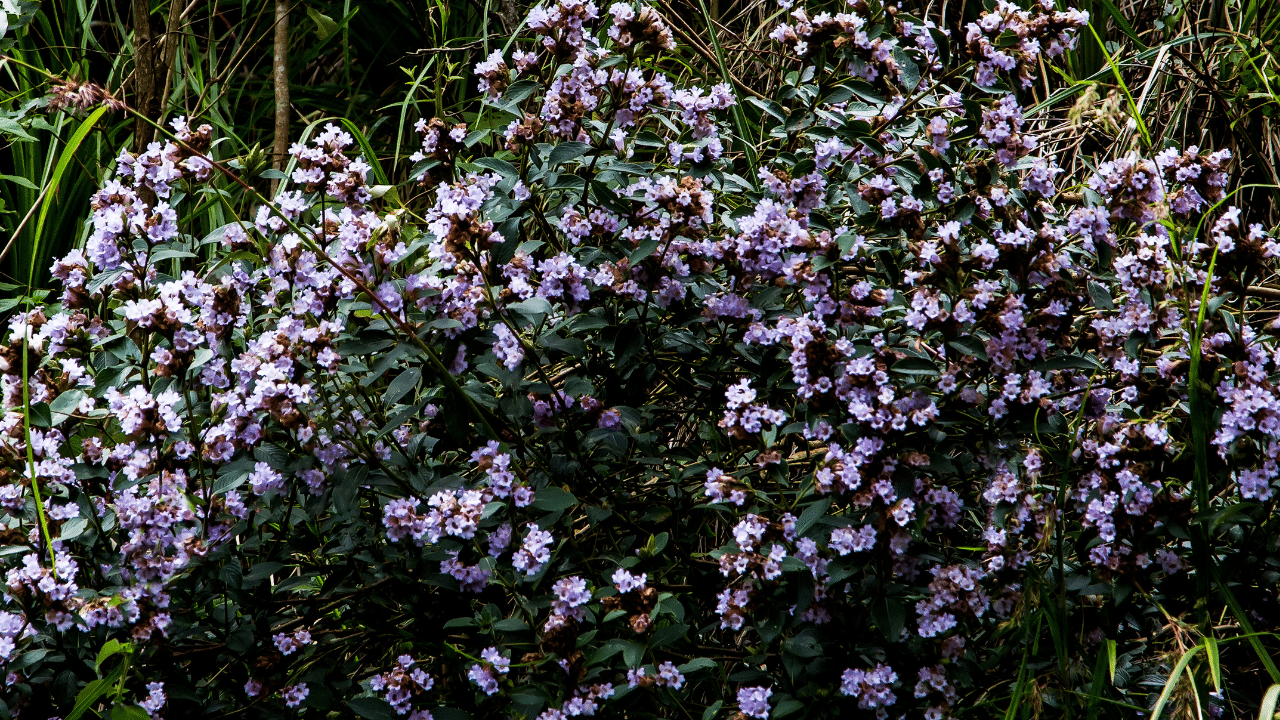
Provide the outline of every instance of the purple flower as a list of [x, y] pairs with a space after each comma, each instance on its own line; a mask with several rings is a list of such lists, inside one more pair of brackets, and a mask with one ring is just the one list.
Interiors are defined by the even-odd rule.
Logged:
[[769, 699], [773, 693], [770, 687], [743, 687], [736, 692], [740, 711], [749, 717], [764, 719], [768, 717], [769, 709]]

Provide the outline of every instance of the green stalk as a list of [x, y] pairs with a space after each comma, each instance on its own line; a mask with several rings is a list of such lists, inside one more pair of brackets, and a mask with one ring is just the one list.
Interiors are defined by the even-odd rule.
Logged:
[[1218, 251], [1215, 246], [1207, 272], [1207, 279], [1201, 294], [1200, 302], [1191, 340], [1188, 386], [1193, 442], [1195, 449], [1195, 474], [1192, 482], [1198, 508], [1201, 513], [1207, 512], [1209, 505], [1207, 454], [1209, 449], [1207, 439], [1207, 426], [1200, 385], [1201, 346], [1207, 306]]
[[[52, 544], [36, 471], [36, 466], [31, 439], [30, 408], [29, 353], [29, 341], [31, 332], [29, 319], [23, 334], [22, 350], [23, 406], [23, 418], [26, 452], [31, 484], [41, 533], [49, 553], [50, 565], [56, 579], [57, 573]], [[31, 311], [32, 300], [28, 297], [27, 308], [28, 316]]]
[[28, 272], [28, 292], [30, 292], [35, 282], [36, 261], [39, 256], [38, 250], [43, 234], [44, 226], [58, 186], [79, 147], [100, 118], [110, 109], [105, 106], [101, 106], [85, 119], [73, 134], [62, 152], [48, 185], [52, 189], [46, 196], [37, 219], [34, 236], [34, 243], [30, 250], [31, 255]]
[[1141, 117], [1131, 93], [1126, 84], [1114, 59], [1108, 51], [1091, 23], [1089, 28], [1102, 51], [1119, 86], [1126, 97], [1131, 115], [1135, 121], [1147, 147], [1151, 146], [1152, 142], [1149, 130]]
[[[1210, 500], [1208, 462], [1208, 421], [1200, 384], [1200, 376], [1203, 332], [1218, 250], [1215, 246], [1208, 268], [1189, 348], [1188, 395], [1195, 468], [1193, 486], [1197, 507], [1197, 517], [1208, 513]], [[1197, 521], [1191, 532], [1192, 546], [1201, 567], [1207, 568], [1214, 587], [1220, 593], [1273, 682], [1280, 683], [1280, 670], [1265, 649], [1253, 629], [1246, 612], [1223, 579], [1209, 545], [1210, 540], [1202, 522]], [[1198, 237], [1205, 218], [1235, 194], [1248, 187], [1268, 187], [1272, 186], [1250, 184], [1238, 188], [1213, 205], [1202, 217], [1191, 239]], [[1206, 580], [1198, 582], [1202, 596], [1208, 596], [1210, 589]]]
[[[746, 132], [746, 121], [740, 103], [735, 102], [733, 109], [733, 117], [736, 133], [745, 155], [748, 167], [747, 176], [758, 190], [759, 181], [754, 172], [749, 172], [757, 166], [757, 157]], [[722, 48], [719, 42], [715, 24], [707, 7], [705, 0], [698, 0], [721, 74], [727, 81], [730, 77]], [[734, 89], [735, 99], [738, 93]]]

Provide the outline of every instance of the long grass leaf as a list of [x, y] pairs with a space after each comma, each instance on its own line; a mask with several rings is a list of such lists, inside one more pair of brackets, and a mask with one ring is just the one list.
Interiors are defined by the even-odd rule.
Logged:
[[1280, 684], [1272, 684], [1265, 693], [1261, 704], [1258, 716], [1259, 720], [1273, 720], [1277, 710], [1277, 703], [1280, 702]]
[[1117, 83], [1126, 97], [1131, 114], [1147, 146], [1151, 146], [1151, 138], [1150, 133], [1138, 109], [1135, 101], [1112, 55], [1107, 51], [1101, 38], [1093, 27], [1089, 25], [1090, 30], [1107, 60], [1108, 64]]
[[1215, 561], [1210, 568], [1214, 582], [1236, 621], [1245, 632], [1245, 636], [1274, 683], [1280, 683], [1280, 671], [1271, 656], [1262, 645], [1258, 633], [1255, 632], [1246, 612], [1234, 595], [1230, 588], [1223, 582]]
[[[754, 149], [746, 132], [746, 122], [740, 102], [735, 102], [733, 109], [733, 116], [735, 131], [742, 146], [749, 170], [754, 170], [757, 163]], [[730, 76], [718, 35], [715, 23], [704, 0], [698, 0], [712, 44], [713, 50], [723, 78], [727, 81]], [[755, 173], [749, 171], [748, 176], [757, 187], [759, 182]], [[733, 94], [737, 97], [737, 89], [732, 89]]]
[[[1102, 79], [1112, 72], [1111, 68], [1104, 68], [1081, 80], [1067, 79], [1071, 84], [1052, 93], [1043, 101], [1025, 110], [1027, 115], [1035, 115], [1055, 106], [1064, 100], [1086, 89], [1089, 85]], [[1157, 56], [1162, 48], [1174, 48], [1191, 43], [1220, 37], [1225, 38], [1235, 37], [1228, 33], [1218, 32], [1207, 32], [1177, 38], [1157, 47], [1138, 53], [1129, 60], [1118, 63], [1121, 67], [1133, 65]]]
[[1164, 708], [1170, 699], [1179, 679], [1187, 666], [1197, 653], [1204, 649], [1203, 644], [1197, 644], [1181, 656], [1169, 676], [1152, 712], [1150, 720], [1159, 720]]
[[1123, 12], [1110, 0], [1097, 0], [1105, 9], [1118, 28], [1127, 36], [1144, 49], [1147, 47], [1126, 19]]
[[46, 196], [37, 219], [32, 247], [30, 248], [31, 258], [27, 281], [29, 289], [35, 282], [35, 268], [38, 249], [43, 238], [43, 231], [53, 197], [56, 196], [58, 186], [72, 159], [84, 140], [93, 129], [99, 119], [108, 111], [109, 107], [104, 106], [98, 108], [83, 121], [66, 144], [49, 181], [50, 192]]
[[1202, 639], [1206, 649], [1206, 657], [1208, 661], [1211, 677], [1215, 691], [1220, 692], [1222, 687], [1220, 655], [1217, 639], [1211, 636], [1207, 636]]
[[1117, 644], [1115, 640], [1108, 638], [1105, 642], [1108, 661], [1108, 677], [1111, 683], [1114, 685], [1117, 666]]

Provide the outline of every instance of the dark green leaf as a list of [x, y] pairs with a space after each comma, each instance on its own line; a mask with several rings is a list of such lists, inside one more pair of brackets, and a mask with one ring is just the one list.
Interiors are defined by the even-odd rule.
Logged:
[[518, 177], [519, 171], [507, 161], [498, 158], [490, 157], [482, 157], [474, 160], [472, 164], [494, 171], [504, 178], [511, 178]]
[[391, 705], [381, 698], [368, 697], [364, 698], [355, 698], [347, 702], [353, 712], [360, 717], [370, 720], [395, 720], [395, 714]]
[[882, 596], [873, 600], [870, 606], [872, 618], [885, 637], [890, 642], [899, 642], [906, 615], [903, 604], [895, 599]]
[[1096, 307], [1106, 310], [1111, 310], [1115, 308], [1111, 293], [1104, 287], [1091, 279], [1088, 283], [1088, 288], [1089, 294]]
[[672, 644], [685, 637], [691, 626], [684, 624], [673, 624], [655, 631], [650, 638], [649, 645], [654, 648], [657, 648]]
[[267, 578], [276, 573], [284, 567], [283, 563], [271, 561], [259, 563], [252, 566], [249, 572], [244, 575], [243, 579], [246, 584], [255, 583]]
[[149, 262], [153, 263], [176, 258], [193, 258], [198, 256], [195, 253], [180, 249], [174, 248], [164, 248], [150, 254], [148, 257]]
[[576, 504], [577, 500], [572, 493], [555, 486], [548, 486], [537, 491], [533, 507], [548, 511], [559, 511], [567, 509]]
[[52, 415], [48, 403], [35, 403], [30, 405], [29, 420], [32, 427], [49, 428], [54, 427]]
[[971, 335], [964, 335], [948, 343], [948, 345], [966, 355], [977, 358], [984, 361], [989, 359], [985, 349], [985, 344], [981, 339]]
[[116, 639], [109, 639], [100, 649], [94, 664], [95, 670], [99, 669], [105, 660], [121, 652], [131, 652], [131, 646]]
[[566, 141], [555, 146], [551, 151], [549, 157], [549, 162], [551, 167], [555, 167], [581, 156], [590, 150], [591, 146], [585, 143], [574, 141]]
[[818, 519], [822, 517], [830, 506], [832, 501], [831, 498], [824, 498], [806, 508], [800, 517], [796, 524], [796, 531], [798, 535], [804, 535], [807, 531]]
[[148, 720], [151, 716], [146, 710], [139, 706], [135, 705], [116, 705], [111, 712], [111, 720]]
[[911, 357], [907, 357], [895, 363], [891, 368], [892, 371], [903, 374], [910, 375], [940, 375], [938, 369], [931, 361], [921, 358]]
[[413, 390], [421, 379], [422, 371], [420, 367], [411, 367], [398, 375], [389, 385], [383, 397], [383, 402], [390, 404], [397, 402], [406, 394]]
[[804, 703], [796, 699], [792, 698], [783, 700], [777, 703], [770, 715], [771, 718], [782, 718], [793, 714], [801, 710], [805, 707]]

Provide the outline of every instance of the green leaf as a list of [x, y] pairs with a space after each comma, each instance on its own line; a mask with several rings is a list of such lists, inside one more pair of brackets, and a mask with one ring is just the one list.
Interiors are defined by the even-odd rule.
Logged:
[[575, 505], [577, 501], [572, 493], [556, 486], [548, 486], [537, 491], [533, 507], [548, 511], [559, 511], [567, 509]]
[[893, 46], [893, 56], [899, 67], [900, 78], [903, 86], [910, 94], [916, 91], [921, 79], [921, 73], [917, 65], [908, 53], [902, 48], [897, 45]]
[[684, 638], [690, 629], [690, 626], [686, 624], [674, 624], [662, 628], [656, 631], [651, 635], [649, 643], [651, 647], [657, 648], [672, 644]]
[[826, 498], [814, 503], [807, 507], [800, 517], [796, 524], [796, 531], [797, 535], [803, 536], [814, 523], [824, 515], [832, 502], [831, 498]]
[[151, 716], [146, 710], [139, 706], [135, 705], [117, 705], [112, 709], [111, 716], [111, 720], [149, 720]]
[[551, 167], [555, 167], [581, 156], [591, 149], [590, 145], [576, 141], [566, 141], [555, 146], [551, 151], [549, 155], [549, 162]]
[[[541, 85], [535, 81], [527, 79], [523, 79], [515, 82], [508, 86], [503, 95], [503, 101], [507, 103], [517, 103], [526, 99], [534, 93]], [[514, 114], [519, 114], [517, 109]]]
[[877, 626], [889, 642], [899, 642], [906, 617], [905, 609], [901, 602], [894, 599], [882, 596], [873, 601], [870, 606], [872, 618]]
[[624, 662], [628, 667], [633, 668], [638, 667], [642, 662], [647, 649], [643, 643], [628, 641], [623, 647], [623, 658]]
[[110, 639], [103, 645], [98, 654], [94, 664], [95, 670], [99, 669], [105, 660], [121, 652], [132, 652], [132, 647], [127, 643], [123, 643], [115, 639]]
[[411, 367], [398, 375], [388, 386], [383, 397], [383, 401], [388, 404], [396, 403], [406, 394], [413, 390], [421, 379], [422, 371], [420, 367]]
[[472, 161], [472, 164], [494, 171], [504, 178], [509, 178], [518, 177], [519, 173], [517, 169], [507, 161], [498, 158], [490, 157], [482, 157]]
[[69, 519], [64, 523], [60, 529], [59, 534], [59, 540], [64, 541], [69, 541], [77, 538], [84, 534], [89, 528], [89, 522], [86, 518], [80, 517]]
[[1108, 639], [1104, 641], [1108, 660], [1108, 664], [1109, 678], [1114, 684], [1117, 665], [1117, 642], [1113, 639]]
[[30, 423], [33, 427], [50, 428], [54, 426], [52, 416], [48, 403], [35, 403], [30, 405], [29, 412]]
[[72, 388], [59, 395], [49, 406], [52, 412], [67, 415], [73, 414], [81, 402], [85, 397], [85, 393], [81, 390]]
[[370, 720], [394, 720], [395, 715], [391, 705], [381, 698], [367, 697], [369, 698], [354, 698], [347, 703], [351, 710], [360, 717]]
[[87, 292], [91, 295], [95, 295], [104, 287], [112, 283], [123, 274], [125, 268], [124, 266], [100, 272], [94, 275], [92, 279], [87, 286]]
[[637, 247], [628, 257], [629, 263], [633, 266], [637, 264], [650, 255], [658, 248], [659, 242], [655, 239], [649, 238], [641, 241]]
[[321, 13], [310, 6], [307, 10], [308, 17], [316, 24], [317, 30], [317, 34], [321, 41], [325, 41], [338, 31], [338, 24], [330, 17]]
[[0, 174], [0, 181], [12, 182], [25, 188], [38, 191], [39, 187], [30, 180], [24, 177], [12, 175], [6, 175]]
[[95, 704], [103, 697], [111, 691], [125, 671], [128, 662], [121, 662], [108, 676], [91, 681], [77, 694], [72, 711], [66, 716], [64, 720], [78, 720]]
[[541, 319], [552, 312], [552, 305], [544, 298], [535, 296], [517, 303], [509, 304], [508, 309], [512, 310], [528, 318], [533, 322], [540, 322]]
[[677, 670], [683, 674], [690, 674], [704, 670], [713, 669], [719, 667], [719, 664], [709, 658], [701, 657], [692, 660], [677, 667]]
[[770, 717], [775, 718], [779, 718], [791, 715], [801, 710], [805, 707], [802, 701], [792, 698], [783, 700], [776, 705], [771, 713]]
[[985, 361], [989, 359], [985, 349], [985, 344], [981, 339], [971, 335], [964, 335], [948, 343], [949, 346], [968, 356], [974, 357]]
[[518, 617], [512, 617], [497, 622], [492, 625], [493, 629], [505, 632], [514, 632], [527, 629], [527, 625], [524, 620]]
[[35, 142], [36, 138], [32, 136], [17, 122], [9, 118], [0, 118], [0, 132], [16, 137], [23, 141]]
[[153, 263], [176, 258], [193, 258], [198, 257], [196, 254], [185, 250], [173, 248], [165, 248], [153, 253], [149, 255], [149, 262]]
[[219, 470], [218, 479], [213, 483], [212, 491], [214, 495], [221, 496], [243, 485], [247, 480], [252, 470], [252, 462], [246, 467], [234, 463]]
[[493, 630], [502, 630], [503, 633], [515, 633], [530, 627], [525, 622], [519, 618], [508, 618], [505, 620], [499, 620], [493, 624]]
[[244, 582], [247, 583], [257, 582], [267, 578], [280, 570], [284, 567], [283, 563], [277, 562], [264, 562], [253, 565], [250, 569], [244, 576]]
[[[85, 119], [69, 139], [60, 156], [54, 171], [48, 183], [48, 191], [41, 206], [34, 235], [35, 238], [44, 238], [43, 230], [48, 213], [51, 208], [60, 183], [75, 154], [89, 133], [108, 110], [108, 106], [101, 106]], [[31, 252], [31, 261], [32, 265], [29, 269], [28, 277], [34, 279], [36, 276], [34, 264], [39, 255], [32, 247]]]
[[[25, 652], [14, 661], [9, 664], [8, 669], [11, 671], [20, 671], [35, 665], [43, 660], [51, 651], [47, 649], [38, 649]], [[30, 548], [22, 548], [27, 551]]]
[[586, 353], [586, 346], [584, 342], [576, 338], [564, 338], [554, 333], [545, 333], [538, 340], [539, 344], [549, 349], [559, 351], [575, 357], [583, 357]]
[[1210, 669], [1210, 676], [1214, 684], [1215, 691], [1221, 692], [1222, 679], [1220, 657], [1217, 638], [1210, 636], [1205, 636], [1203, 640], [1206, 650], [1206, 654]]
[[891, 368], [894, 372], [909, 375], [915, 375], [919, 376], [930, 375], [940, 375], [940, 373], [935, 365], [930, 361], [923, 358], [907, 357], [895, 363]]
[[1097, 282], [1090, 280], [1088, 283], [1088, 292], [1096, 307], [1106, 310], [1113, 310], [1115, 307], [1110, 291]]

